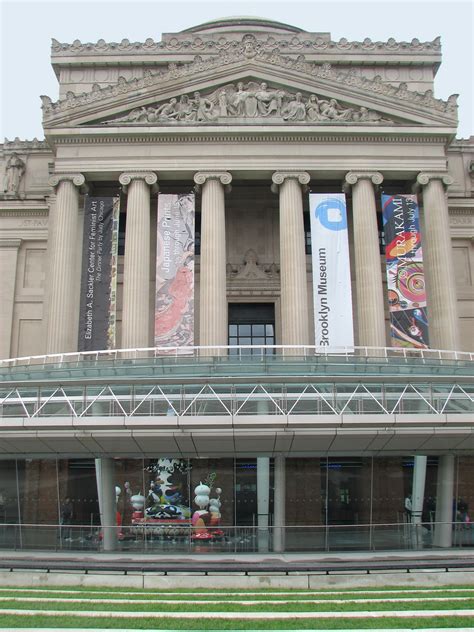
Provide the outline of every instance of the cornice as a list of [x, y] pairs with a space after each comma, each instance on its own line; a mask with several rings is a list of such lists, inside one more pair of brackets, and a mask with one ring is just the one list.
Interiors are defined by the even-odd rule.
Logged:
[[115, 99], [119, 96], [123, 96], [172, 81], [189, 78], [193, 79], [214, 70], [222, 71], [226, 67], [253, 62], [264, 70], [273, 67], [296, 73], [301, 76], [315, 78], [329, 87], [342, 84], [361, 91], [366, 95], [387, 97], [400, 103], [439, 113], [453, 121], [457, 121], [457, 95], [450, 96], [447, 101], [435, 99], [431, 90], [421, 93], [409, 90], [406, 83], [402, 83], [397, 87], [383, 81], [379, 74], [371, 80], [357, 75], [355, 70], [343, 71], [333, 69], [329, 63], [318, 64], [305, 58], [302, 54], [294, 58], [283, 55], [276, 49], [269, 52], [255, 46], [250, 52], [244, 45], [233, 50], [205, 59], [197, 54], [190, 63], [169, 63], [166, 69], [155, 72], [146, 69], [143, 77], [128, 80], [121, 76], [115, 84], [101, 88], [98, 84], [94, 85], [91, 91], [76, 95], [69, 90], [65, 99], [54, 102], [47, 96], [42, 95], [43, 120], [45, 124], [64, 114], [93, 103]]
[[292, 133], [265, 134], [257, 133], [252, 134], [230, 133], [218, 129], [215, 133], [203, 133], [191, 134], [184, 129], [178, 130], [182, 133], [172, 134], [151, 132], [142, 134], [132, 133], [129, 128], [126, 133], [115, 133], [109, 129], [105, 135], [103, 128], [92, 129], [88, 127], [86, 135], [83, 129], [75, 129], [61, 130], [61, 135], [51, 135], [51, 142], [57, 145], [98, 144], [119, 144], [142, 143], [163, 144], [216, 142], [237, 143], [279, 143], [283, 142], [288, 143], [308, 144], [317, 143], [341, 143], [353, 142], [416, 144], [420, 143], [437, 144], [443, 143], [447, 135], [444, 131], [442, 135], [404, 134], [379, 134], [379, 129], [375, 135], [346, 133], [341, 129], [340, 133], [326, 134], [304, 133], [300, 134]]
[[127, 39], [123, 39], [119, 42], [106, 42], [103, 38], [95, 42], [82, 43], [78, 38], [71, 43], [62, 43], [52, 38], [51, 51], [53, 60], [66, 56], [89, 56], [97, 53], [155, 55], [160, 52], [185, 52], [214, 53], [232, 50], [246, 42], [253, 42], [265, 50], [272, 50], [277, 46], [284, 51], [295, 52], [330, 52], [338, 54], [361, 52], [368, 55], [394, 53], [409, 55], [416, 53], [441, 54], [441, 44], [439, 36], [430, 42], [421, 42], [415, 38], [410, 41], [396, 41], [393, 37], [384, 42], [366, 38], [362, 41], [350, 41], [345, 38], [335, 41], [329, 40], [318, 33], [301, 32], [290, 35], [273, 33], [265, 37], [249, 34], [239, 37], [221, 33], [209, 34], [200, 33], [194, 36], [184, 33], [170, 34], [161, 41], [156, 41], [151, 37], [142, 42], [131, 42]]
[[36, 137], [32, 140], [20, 140], [17, 136], [14, 140], [4, 139], [4, 143], [0, 145], [4, 152], [14, 151], [27, 152], [39, 151], [43, 152], [46, 151], [51, 152], [51, 149], [46, 140], [38, 140]]

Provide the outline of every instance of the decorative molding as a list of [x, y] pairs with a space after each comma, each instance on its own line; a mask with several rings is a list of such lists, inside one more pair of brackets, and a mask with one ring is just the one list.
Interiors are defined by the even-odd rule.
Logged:
[[86, 181], [84, 175], [81, 173], [57, 173], [59, 174], [54, 174], [50, 177], [48, 182], [51, 187], [56, 188], [60, 182], [65, 181], [71, 181], [77, 187], [82, 187]]
[[22, 240], [18, 238], [10, 238], [12, 239], [4, 238], [0, 238], [0, 249], [13, 249], [17, 250], [21, 247]]
[[[0, 207], [0, 218], [9, 217], [24, 217], [29, 218], [33, 221], [36, 221], [36, 218], [44, 217], [48, 218], [49, 212], [47, 209], [39, 209], [41, 210], [33, 209], [30, 211], [23, 209], [14, 210], [10, 208], [5, 210]], [[37, 221], [43, 221], [42, 219]]]
[[399, 42], [390, 37], [386, 42], [376, 41], [366, 38], [362, 41], [352, 41], [342, 38], [338, 41], [333, 41], [319, 33], [302, 32], [282, 35], [274, 33], [265, 37], [248, 34], [239, 39], [228, 34], [205, 35], [201, 34], [190, 37], [188, 33], [178, 33], [165, 36], [164, 40], [158, 42], [151, 38], [146, 39], [145, 42], [131, 42], [127, 39], [123, 39], [119, 42], [110, 42], [100, 39], [96, 42], [83, 43], [77, 39], [70, 43], [62, 43], [53, 38], [51, 48], [53, 60], [73, 54], [80, 56], [101, 53], [121, 54], [125, 53], [154, 55], [158, 52], [188, 52], [212, 53], [225, 52], [247, 44], [247, 53], [252, 54], [252, 47], [270, 51], [276, 48], [290, 52], [321, 52], [326, 51], [338, 54], [361, 52], [365, 54], [380, 54], [397, 52], [398, 54], [409, 55], [416, 53], [441, 54], [441, 45], [439, 36], [430, 42], [421, 42], [415, 38], [408, 42], [404, 41]]
[[345, 177], [345, 183], [346, 183], [352, 186], [356, 184], [360, 180], [365, 179], [369, 179], [373, 184], [377, 186], [382, 184], [384, 178], [382, 174], [378, 172], [348, 172]]
[[194, 78], [200, 73], [204, 73], [238, 63], [244, 63], [250, 60], [261, 63], [263, 68], [275, 66], [287, 72], [291, 70], [308, 77], [325, 80], [333, 84], [342, 84], [360, 89], [365, 93], [371, 93], [393, 98], [398, 102], [405, 102], [422, 108], [441, 113], [453, 121], [457, 121], [457, 95], [451, 95], [447, 101], [434, 98], [432, 90], [428, 90], [424, 93], [409, 90], [406, 83], [401, 83], [397, 86], [384, 82], [379, 74], [372, 79], [358, 76], [355, 70], [343, 71], [333, 69], [329, 63], [318, 64], [312, 61], [307, 61], [304, 55], [290, 57], [280, 54], [278, 48], [269, 51], [256, 47], [250, 56], [247, 45], [241, 45], [218, 56], [206, 58], [196, 55], [193, 61], [180, 64], [174, 62], [169, 63], [166, 70], [159, 70], [154, 73], [147, 69], [142, 78], [133, 78], [129, 80], [120, 75], [116, 84], [101, 88], [97, 83], [91, 90], [77, 95], [70, 91], [66, 93], [66, 98], [55, 102], [45, 95], [41, 96], [44, 122], [51, 121], [58, 115], [88, 104], [113, 98], [173, 80], [190, 77]]
[[454, 183], [454, 179], [451, 175], [442, 172], [436, 173], [423, 172], [419, 173], [416, 179], [417, 183], [422, 186], [426, 186], [431, 180], [440, 180], [446, 188]]
[[144, 107], [135, 108], [127, 114], [101, 122], [100, 125], [155, 125], [206, 124], [213, 122], [240, 124], [245, 123], [255, 124], [255, 120], [280, 123], [333, 124], [343, 123], [370, 124], [394, 124], [393, 120], [385, 118], [378, 112], [362, 106], [356, 108], [341, 105], [335, 98], [326, 99], [314, 94], [305, 96], [300, 92], [293, 93], [286, 90], [270, 88], [266, 82], [259, 83], [252, 81], [247, 83], [227, 84], [206, 95], [195, 92], [191, 98], [187, 93], [176, 96], [164, 103], [157, 103]]

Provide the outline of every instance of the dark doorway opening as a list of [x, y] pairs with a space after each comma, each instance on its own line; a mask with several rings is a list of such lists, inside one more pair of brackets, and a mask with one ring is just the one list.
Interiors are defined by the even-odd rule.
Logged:
[[[274, 303], [230, 303], [229, 306], [228, 344], [232, 346], [236, 345], [255, 345], [259, 346], [270, 345], [275, 345], [275, 308]], [[260, 349], [230, 349], [229, 354], [261, 354]], [[274, 349], [266, 349], [265, 353], [270, 354], [274, 353]]]

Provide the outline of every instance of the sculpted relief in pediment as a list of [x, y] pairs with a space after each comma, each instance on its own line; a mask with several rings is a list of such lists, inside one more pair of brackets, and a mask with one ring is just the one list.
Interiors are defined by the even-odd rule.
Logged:
[[125, 115], [102, 122], [115, 125], [152, 124], [160, 125], [165, 124], [221, 122], [251, 123], [257, 120], [272, 122], [303, 122], [311, 124], [328, 123], [393, 123], [391, 119], [384, 118], [380, 113], [362, 106], [352, 107], [339, 103], [336, 99], [323, 97], [313, 94], [305, 96], [300, 92], [271, 88], [264, 82], [259, 83], [252, 81], [225, 85], [206, 95], [196, 92], [191, 96], [187, 94], [175, 97], [164, 103], [136, 108]]

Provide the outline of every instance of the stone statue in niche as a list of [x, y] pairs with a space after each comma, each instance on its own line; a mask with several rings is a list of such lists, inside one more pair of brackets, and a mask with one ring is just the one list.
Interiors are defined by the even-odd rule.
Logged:
[[5, 195], [13, 197], [18, 197], [20, 183], [25, 171], [25, 163], [14, 151], [7, 161], [4, 178], [3, 189]]
[[343, 106], [335, 98], [325, 99], [313, 94], [305, 98], [301, 92], [293, 93], [286, 90], [270, 88], [266, 82], [257, 83], [251, 81], [246, 84], [240, 82], [223, 86], [208, 95], [203, 95], [199, 92], [195, 92], [192, 97], [186, 94], [171, 99], [166, 103], [152, 106], [136, 108], [124, 116], [104, 122], [108, 124], [124, 123], [129, 124], [186, 123], [191, 122], [202, 123], [235, 119], [267, 119], [271, 121], [319, 123], [349, 122], [358, 123], [394, 123], [388, 119], [383, 118], [381, 114], [365, 107], [356, 108]]

